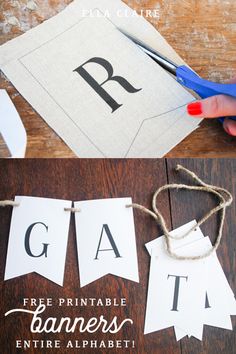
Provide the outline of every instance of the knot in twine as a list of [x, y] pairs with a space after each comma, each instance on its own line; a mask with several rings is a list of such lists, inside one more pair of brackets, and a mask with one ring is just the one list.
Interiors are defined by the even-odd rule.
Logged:
[[11, 200], [3, 200], [5, 201], [0, 201], [0, 207], [13, 206], [19, 206], [19, 203], [17, 203]]
[[[200, 185], [196, 186], [181, 184], [167, 184], [159, 188], [154, 194], [152, 201], [152, 211], [139, 204], [135, 204], [127, 205], [128, 209], [130, 207], [138, 209], [154, 218], [162, 230], [165, 238], [166, 246], [166, 250], [169, 255], [173, 258], [179, 260], [199, 260], [205, 258], [209, 256], [216, 251], [220, 244], [222, 236], [223, 229], [225, 218], [226, 208], [232, 204], [233, 198], [230, 192], [223, 188], [212, 185], [207, 184], [200, 179], [195, 173], [180, 165], [177, 165], [176, 171], [182, 171], [188, 175], [196, 182]], [[204, 217], [197, 222], [188, 232], [181, 236], [177, 237], [171, 235], [167, 227], [166, 222], [163, 216], [157, 207], [157, 197], [162, 191], [175, 189], [179, 190], [182, 189], [193, 191], [201, 191], [210, 193], [216, 196], [219, 200], [219, 204], [204, 215]], [[180, 240], [185, 238], [198, 227], [208, 220], [209, 218], [217, 212], [220, 212], [220, 221], [217, 238], [214, 244], [210, 250], [203, 254], [195, 256], [181, 256], [177, 254], [172, 250], [171, 243], [171, 239], [176, 239]]]

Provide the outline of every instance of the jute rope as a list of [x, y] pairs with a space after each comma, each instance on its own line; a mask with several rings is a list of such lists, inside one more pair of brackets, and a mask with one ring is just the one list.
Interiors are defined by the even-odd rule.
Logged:
[[81, 209], [77, 208], [64, 208], [64, 211], [73, 212], [71, 213], [76, 213], [81, 212]]
[[13, 206], [19, 206], [19, 203], [17, 203], [11, 200], [7, 200], [3, 201], [0, 201], [0, 207]]
[[[5, 201], [0, 201], [0, 207], [4, 207], [9, 206], [18, 207], [20, 204], [14, 201], [10, 200], [3, 200]], [[64, 211], [68, 211], [74, 213], [81, 212], [81, 209], [77, 208], [64, 208]]]
[[[166, 250], [169, 255], [173, 258], [179, 260], [199, 260], [205, 258], [209, 256], [216, 251], [219, 246], [221, 241], [225, 217], [226, 208], [231, 204], [233, 200], [232, 196], [230, 192], [223, 188], [212, 185], [207, 184], [200, 179], [195, 173], [180, 165], [177, 165], [176, 170], [178, 171], [182, 171], [188, 175], [196, 182], [200, 185], [198, 186], [194, 186], [182, 184], [168, 184], [161, 187], [156, 191], [153, 197], [152, 204], [153, 211], [148, 209], [141, 205], [135, 204], [127, 205], [128, 209], [130, 207], [138, 209], [154, 218], [155, 220], [161, 228], [165, 237], [166, 245]], [[183, 189], [193, 191], [201, 191], [210, 193], [216, 196], [219, 200], [219, 204], [203, 216], [188, 232], [183, 235], [176, 237], [171, 235], [167, 227], [165, 220], [163, 216], [157, 207], [157, 197], [162, 191], [176, 189], [178, 190]], [[198, 227], [208, 220], [209, 218], [217, 212], [220, 212], [220, 223], [216, 240], [214, 244], [211, 249], [203, 254], [195, 256], [181, 256], [176, 253], [172, 250], [171, 243], [171, 239], [181, 239], [185, 238]]]
[[[166, 248], [167, 252], [172, 258], [180, 260], [199, 260], [205, 258], [209, 256], [216, 251], [219, 246], [221, 241], [225, 217], [226, 208], [231, 205], [233, 199], [231, 193], [225, 189], [217, 186], [207, 184], [198, 177], [195, 173], [180, 165], [177, 165], [176, 170], [185, 172], [188, 175], [196, 182], [200, 185], [198, 186], [194, 186], [182, 184], [168, 184], [161, 187], [155, 192], [153, 197], [152, 204], [153, 211], [148, 209], [141, 205], [135, 203], [130, 205], [125, 206], [128, 208], [132, 207], [138, 209], [154, 218], [161, 228], [165, 237], [166, 244]], [[179, 190], [182, 189], [194, 191], [201, 191], [210, 193], [216, 196], [219, 200], [219, 204], [207, 213], [185, 234], [178, 237], [171, 235], [167, 227], [165, 220], [163, 216], [157, 207], [157, 198], [160, 193], [169, 189], [175, 189]], [[201, 255], [189, 257], [179, 255], [172, 250], [171, 243], [171, 239], [181, 239], [185, 238], [198, 227], [208, 220], [209, 218], [217, 212], [220, 212], [220, 223], [216, 240], [214, 244], [210, 250]], [[19, 206], [19, 204], [11, 200], [6, 200], [4, 201], [0, 201], [0, 207], [13, 206]], [[65, 211], [69, 211], [74, 213], [81, 212], [81, 209], [75, 208], [64, 208]]]

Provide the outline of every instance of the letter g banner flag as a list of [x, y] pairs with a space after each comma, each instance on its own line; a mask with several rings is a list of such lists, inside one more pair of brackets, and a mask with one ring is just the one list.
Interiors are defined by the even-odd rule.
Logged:
[[73, 202], [62, 200], [41, 198], [29, 197], [16, 197], [15, 200], [19, 205], [13, 209], [9, 240], [5, 274], [5, 280], [30, 273], [35, 272], [56, 283], [62, 286], [63, 283], [65, 263], [70, 217], [71, 213], [66, 211], [65, 208], [70, 208]]

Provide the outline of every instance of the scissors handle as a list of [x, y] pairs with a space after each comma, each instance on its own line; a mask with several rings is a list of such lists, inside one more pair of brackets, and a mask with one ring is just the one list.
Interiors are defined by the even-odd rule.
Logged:
[[[186, 66], [179, 66], [176, 71], [177, 81], [182, 85], [186, 87], [195, 91], [201, 98], [205, 98], [221, 94], [231, 96], [236, 98], [236, 84], [222, 84], [213, 82], [203, 79]], [[231, 117], [230, 115], [230, 119], [236, 120], [236, 117]]]

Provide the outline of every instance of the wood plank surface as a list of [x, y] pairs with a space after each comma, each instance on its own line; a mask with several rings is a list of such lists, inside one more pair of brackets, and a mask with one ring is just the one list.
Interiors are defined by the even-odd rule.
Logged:
[[[168, 159], [167, 163], [168, 167], [168, 183], [186, 183], [192, 185], [194, 184], [190, 178], [186, 178], [183, 173], [178, 173], [174, 170], [177, 163], [181, 164], [185, 167], [193, 171], [207, 183], [219, 186], [224, 187], [230, 191], [235, 198], [236, 190], [236, 160], [232, 159], [189, 159], [183, 160]], [[215, 198], [208, 194], [200, 192], [178, 191], [170, 191], [170, 198], [172, 225], [175, 228], [195, 218], [199, 219], [218, 202]], [[213, 327], [205, 326], [204, 331], [204, 339], [202, 343], [192, 338], [189, 339], [185, 338], [181, 341], [182, 354], [208, 354], [223, 353], [232, 354], [236, 352], [236, 319], [233, 315], [232, 320], [234, 328], [233, 332]], [[235, 294], [236, 288], [236, 281], [235, 272], [236, 266], [235, 261], [236, 257], [235, 234], [236, 233], [235, 220], [236, 201], [234, 200], [233, 205], [227, 209], [222, 241], [217, 253], [221, 264], [232, 289]], [[219, 217], [214, 216], [201, 226], [204, 235], [208, 235], [214, 243], [218, 231]]]
[[[207, 79], [223, 82], [236, 75], [236, 4], [234, 0], [174, 0], [124, 0], [127, 4], [138, 12], [143, 14], [160, 32], [183, 58], [198, 74]], [[27, 157], [76, 157], [73, 153], [32, 108], [16, 91], [7, 79], [1, 74], [0, 81], [0, 88], [6, 88], [21, 116], [27, 131], [28, 137]], [[2, 0], [0, 4], [0, 43], [3, 43], [35, 26], [59, 12], [68, 4], [71, 0], [35, 0], [36, 6], [34, 10], [30, 10], [26, 5], [32, 1], [24, 0], [12, 1]], [[227, 135], [223, 130], [219, 122], [215, 120], [203, 122], [198, 130], [194, 132], [169, 153], [167, 157], [236, 157], [236, 139]], [[0, 142], [0, 156], [6, 156], [4, 144]]]
[[[140, 284], [117, 277], [108, 275], [80, 289], [76, 249], [74, 216], [71, 221], [66, 262], [64, 287], [59, 286], [34, 273], [3, 282], [11, 214], [11, 209], [7, 207], [0, 210], [0, 312], [1, 316], [0, 329], [0, 346], [2, 354], [14, 353], [18, 352], [14, 347], [15, 339], [32, 339], [49, 340], [59, 339], [64, 343], [68, 340], [91, 340], [126, 339], [135, 341], [135, 349], [99, 350], [85, 349], [80, 351], [87, 353], [121, 353], [180, 354], [180, 344], [176, 342], [172, 328], [158, 333], [154, 333], [144, 336], [143, 332], [149, 268], [149, 257], [143, 245], [159, 234], [156, 224], [146, 216], [135, 211], [135, 222], [140, 278]], [[52, 160], [31, 159], [19, 160], [2, 160], [0, 162], [0, 194], [2, 199], [13, 198], [16, 194], [43, 197], [62, 198], [75, 201], [89, 199], [132, 196], [133, 200], [145, 205], [150, 206], [152, 195], [156, 188], [167, 183], [165, 160], [106, 160], [52, 159]], [[115, 298], [126, 298], [127, 307], [108, 308], [102, 307], [56, 307], [48, 308], [44, 318], [51, 316], [60, 318], [67, 316], [72, 318], [84, 316], [86, 320], [92, 317], [98, 317], [103, 314], [106, 319], [112, 319], [115, 315], [122, 320], [129, 317], [134, 321], [134, 325], [124, 327], [119, 333], [102, 335], [100, 331], [95, 334], [81, 334], [77, 331], [73, 334], [31, 334], [29, 329], [31, 316], [26, 314], [16, 314], [3, 318], [5, 312], [14, 308], [22, 308], [22, 298], [51, 298], [55, 300], [59, 298], [100, 298], [105, 299], [106, 297]], [[61, 349], [51, 350], [30, 348], [27, 353], [74, 353], [78, 351]], [[160, 205], [168, 220], [170, 220], [168, 194], [162, 196]]]
[[[17, 339], [33, 340], [59, 339], [64, 343], [68, 340], [89, 340], [126, 339], [135, 341], [135, 349], [99, 350], [83, 349], [84, 353], [105, 353], [170, 354], [209, 354], [218, 353], [220, 347], [223, 354], [231, 354], [235, 352], [236, 334], [236, 320], [233, 316], [234, 331], [228, 331], [207, 326], [204, 331], [204, 338], [202, 342], [192, 338], [183, 340], [177, 344], [172, 328], [143, 336], [143, 332], [149, 269], [149, 257], [143, 245], [161, 234], [153, 220], [136, 210], [134, 211], [140, 278], [140, 284], [117, 277], [108, 275], [80, 289], [79, 284], [79, 273], [77, 261], [74, 216], [71, 220], [66, 261], [64, 286], [60, 287], [38, 275], [33, 273], [3, 282], [11, 215], [11, 210], [7, 207], [0, 210], [0, 312], [1, 316], [0, 329], [0, 346], [2, 354], [17, 353], [13, 342]], [[152, 196], [155, 190], [168, 182], [188, 182], [182, 175], [178, 176], [174, 170], [176, 163], [181, 163], [188, 168], [193, 170], [208, 182], [226, 187], [235, 195], [236, 160], [132, 160], [97, 160], [59, 159], [43, 160], [39, 159], [7, 160], [1, 159], [0, 164], [0, 191], [1, 199], [12, 199], [16, 195], [23, 195], [69, 199], [74, 201], [88, 199], [131, 196], [134, 201], [150, 208]], [[30, 315], [17, 314], [4, 318], [4, 312], [14, 308], [22, 308], [22, 298], [51, 298], [55, 301], [59, 298], [92, 298], [104, 298], [108, 297], [120, 299], [125, 296], [128, 306], [124, 308], [59, 307], [48, 308], [44, 318], [68, 316], [72, 318], [82, 316], [86, 319], [103, 315], [109, 320], [116, 314], [120, 320], [129, 317], [134, 320], [134, 325], [125, 327], [117, 335], [102, 335], [99, 331], [94, 335], [81, 334], [77, 331], [73, 334], [31, 334], [29, 329], [30, 323]], [[168, 226], [176, 227], [200, 216], [215, 203], [214, 199], [200, 193], [171, 192], [169, 197], [168, 192], [161, 194], [157, 204], [167, 220]], [[226, 223], [223, 239], [218, 254], [221, 263], [234, 292], [236, 291], [235, 267], [235, 202], [227, 212]], [[216, 230], [217, 218], [202, 226], [204, 233], [214, 239]], [[64, 348], [52, 350], [30, 348], [27, 353], [66, 353]]]

